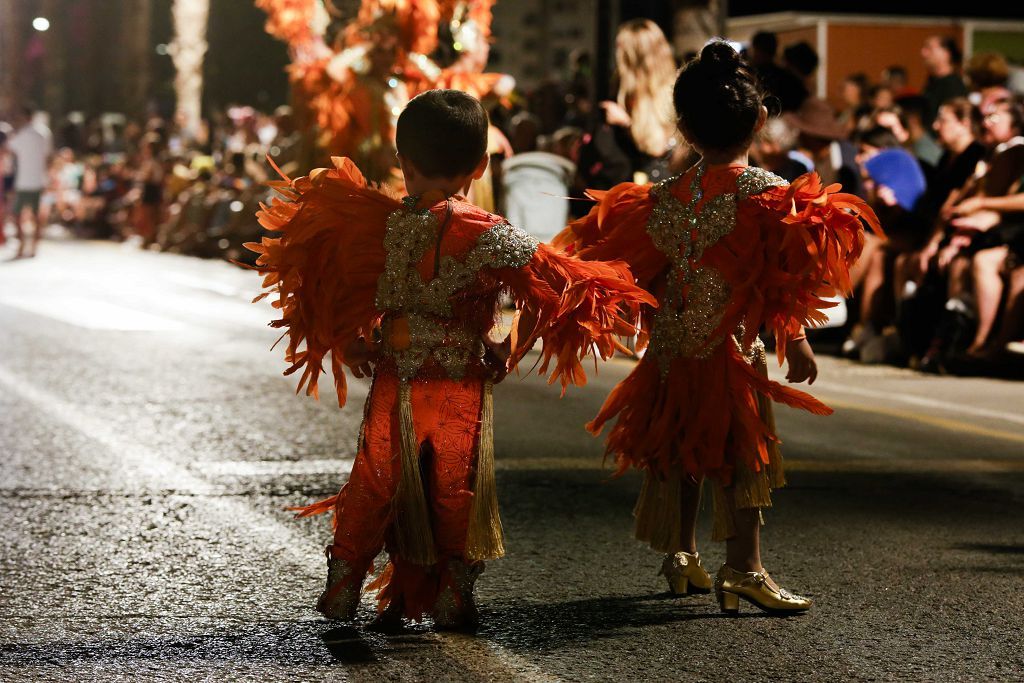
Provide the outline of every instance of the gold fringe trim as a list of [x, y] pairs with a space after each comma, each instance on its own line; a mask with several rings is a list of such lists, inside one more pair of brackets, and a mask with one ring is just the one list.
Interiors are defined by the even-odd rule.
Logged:
[[416, 437], [412, 411], [411, 387], [408, 381], [401, 381], [399, 391], [399, 421], [401, 464], [401, 473], [394, 501], [396, 512], [394, 522], [399, 553], [403, 558], [412, 563], [425, 566], [435, 564], [437, 560], [429, 510], [420, 471], [418, 441]]
[[[772, 506], [771, 492], [786, 485], [782, 456], [777, 441], [767, 441], [768, 462], [757, 472], [751, 470], [741, 462], [737, 462], [732, 485], [727, 489], [717, 482], [713, 488], [714, 515], [713, 540], [723, 541], [735, 536], [732, 509], [768, 508]], [[763, 423], [773, 433], [777, 433], [772, 402], [768, 397], [758, 393], [757, 397], [759, 414]], [[763, 348], [754, 362], [762, 375], [767, 376], [767, 359]], [[761, 520], [762, 526], [764, 522], [762, 515]]]
[[489, 380], [485, 382], [481, 408], [481, 423], [479, 435], [477, 465], [474, 488], [474, 495], [470, 513], [465, 552], [466, 558], [472, 561], [495, 559], [504, 556], [503, 530], [499, 514], [495, 473], [494, 438], [493, 383]]
[[683, 549], [682, 504], [684, 486], [680, 474], [674, 474], [664, 480], [647, 470], [634, 512], [635, 520], [635, 538], [649, 544], [654, 550], [668, 554], [673, 554]]

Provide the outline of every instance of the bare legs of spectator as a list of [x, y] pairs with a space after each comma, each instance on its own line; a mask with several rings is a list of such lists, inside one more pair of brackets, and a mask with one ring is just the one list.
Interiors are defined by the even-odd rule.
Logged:
[[[861, 296], [861, 315], [859, 323], [852, 329], [850, 336], [843, 345], [844, 354], [856, 356], [863, 345], [874, 333], [871, 325], [870, 306], [871, 293], [868, 282], [872, 264], [876, 255], [881, 252], [882, 240], [871, 234], [867, 234], [863, 251], [861, 257], [854, 266], [850, 268], [851, 286], [854, 291], [859, 291]], [[877, 289], [877, 284], [871, 284], [870, 288]]]
[[974, 256], [971, 266], [971, 273], [978, 315], [978, 322], [975, 338], [966, 352], [971, 355], [980, 355], [993, 328], [998, 315], [1003, 289], [1002, 269], [1008, 254], [1007, 247], [997, 247], [980, 251]]
[[1006, 301], [1000, 326], [995, 338], [990, 346], [993, 356], [1002, 354], [1010, 343], [1021, 340], [1024, 329], [1024, 264], [1012, 269], [1008, 275]]
[[[19, 243], [17, 253], [17, 258], [21, 258], [26, 256], [31, 257], [35, 256], [41, 231], [39, 213], [29, 208], [25, 208], [14, 216], [16, 235]], [[31, 242], [27, 239], [24, 224], [26, 215], [30, 217], [33, 232], [32, 233]]]
[[861, 299], [861, 322], [878, 328], [881, 316], [880, 312], [884, 305], [882, 300], [885, 295], [885, 270], [886, 254], [883, 248], [873, 249], [869, 256], [863, 281]]

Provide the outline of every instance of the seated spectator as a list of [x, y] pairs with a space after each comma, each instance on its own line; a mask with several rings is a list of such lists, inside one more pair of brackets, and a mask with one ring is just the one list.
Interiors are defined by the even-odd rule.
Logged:
[[810, 159], [794, 150], [799, 137], [799, 132], [782, 118], [774, 117], [769, 119], [756, 136], [751, 149], [751, 155], [757, 165], [791, 181], [813, 169], [813, 164]]
[[862, 73], [858, 73], [848, 76], [843, 83], [841, 92], [844, 108], [837, 114], [837, 119], [844, 127], [847, 135], [851, 135], [856, 128], [859, 120], [869, 111], [868, 98], [869, 83], [866, 75]]
[[825, 101], [818, 98], [809, 97], [797, 112], [790, 113], [784, 116], [787, 123], [799, 131], [798, 149], [805, 152], [814, 165], [814, 170], [819, 174], [826, 185], [836, 182], [843, 184], [844, 191], [863, 196], [863, 188], [860, 174], [856, 161], [856, 150], [847, 138], [843, 127], [836, 119], [830, 106]]
[[943, 155], [943, 150], [932, 135], [930, 128], [924, 123], [927, 117], [928, 103], [923, 96], [907, 96], [898, 99], [896, 103], [897, 107], [901, 113], [901, 122], [907, 134], [907, 138], [901, 142], [911, 151], [921, 164], [927, 175], [931, 175]]
[[[936, 255], [937, 267], [946, 266], [948, 273], [948, 289], [947, 310], [960, 311], [974, 322], [972, 335], [962, 331], [956, 339], [943, 329], [938, 333], [922, 361], [924, 370], [941, 370], [949, 359], [961, 352], [975, 358], [984, 356], [997, 317], [1003, 292], [1002, 271], [1008, 255], [1008, 247], [995, 239], [999, 233], [990, 233], [964, 219], [995, 198], [1000, 198], [1018, 191], [1024, 172], [1024, 105], [1018, 100], [1000, 102], [983, 111], [983, 140], [992, 151], [988, 164], [979, 164], [978, 171], [958, 194], [955, 202], [948, 203], [940, 217], [946, 221], [947, 244]], [[953, 220], [960, 216], [959, 225]]]
[[928, 236], [927, 230], [919, 222], [914, 210], [925, 190], [925, 178], [916, 159], [902, 147], [891, 129], [879, 126], [856, 136], [859, 147], [858, 161], [864, 178], [869, 202], [886, 229], [886, 239], [868, 234], [866, 253], [854, 274], [854, 287], [859, 286], [860, 318], [843, 348], [845, 354], [858, 356], [862, 362], [876, 363], [891, 359], [899, 349], [899, 340], [895, 325], [895, 293], [892, 280], [893, 264], [900, 255], [921, 248]]
[[1007, 86], [1010, 74], [1009, 64], [1001, 54], [989, 52], [976, 54], [972, 56], [965, 70], [967, 81], [972, 91], [971, 97], [979, 107], [986, 108], [997, 100], [1006, 98], [1010, 96], [1010, 92]]
[[906, 69], [900, 65], [892, 65], [883, 70], [881, 78], [881, 82], [890, 88], [896, 99], [915, 96], [921, 94], [911, 86], [910, 87]]

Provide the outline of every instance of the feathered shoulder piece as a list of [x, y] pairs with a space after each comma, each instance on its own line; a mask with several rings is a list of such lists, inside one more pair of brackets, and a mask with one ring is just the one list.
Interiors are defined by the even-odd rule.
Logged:
[[819, 176], [813, 172], [802, 175], [791, 183], [769, 187], [749, 197], [739, 208], [735, 239], [731, 241], [732, 255], [723, 260], [724, 252], [710, 255], [709, 264], [727, 271], [744, 271], [726, 274], [734, 289], [733, 307], [742, 307], [748, 337], [756, 335], [762, 324], [775, 332], [781, 361], [788, 340], [800, 333], [801, 327], [820, 325], [826, 321], [825, 309], [835, 305], [826, 299], [839, 295], [848, 295], [851, 289], [850, 270], [862, 254], [867, 226], [879, 237], [885, 236], [874, 212], [860, 197], [842, 192], [839, 184], [823, 186]]
[[318, 381], [324, 357], [331, 352], [333, 373], [340, 406], [345, 404], [347, 389], [343, 365], [345, 349], [362, 335], [369, 337], [380, 316], [374, 301], [378, 279], [384, 268], [386, 256], [384, 240], [388, 216], [401, 207], [401, 200], [384, 189], [368, 184], [354, 163], [346, 158], [334, 157], [333, 168], [320, 168], [293, 180], [282, 174], [282, 180], [271, 184], [281, 196], [262, 206], [257, 215], [261, 225], [274, 235], [244, 246], [259, 255], [254, 268], [264, 276], [262, 287], [268, 290], [256, 298], [273, 297], [273, 305], [281, 314], [269, 325], [284, 329], [287, 340], [285, 359], [290, 365], [285, 374], [301, 371], [297, 391], [305, 387], [307, 395], [318, 396]]

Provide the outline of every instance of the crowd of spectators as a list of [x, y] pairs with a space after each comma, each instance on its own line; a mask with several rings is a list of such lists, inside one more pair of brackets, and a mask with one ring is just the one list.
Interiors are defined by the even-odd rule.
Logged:
[[[837, 303], [829, 324], [841, 353], [868, 363], [893, 362], [933, 372], [998, 370], [1024, 354], [1024, 104], [1012, 87], [1012, 69], [999, 54], [974, 54], [965, 65], [956, 41], [940, 35], [926, 39], [919, 55], [929, 76], [924, 84], [909, 83], [905, 66], [895, 64], [878, 74], [852, 73], [843, 82], [839, 109], [813, 94], [818, 58], [810, 44], [798, 43], [780, 50], [776, 35], [762, 32], [740, 47], [763, 81], [773, 115], [750, 148], [752, 162], [791, 180], [810, 170], [867, 200], [880, 216], [887, 235], [870, 235], [854, 275], [855, 297]], [[49, 132], [41, 121], [19, 116], [18, 127], [30, 126], [55, 149], [41, 194], [39, 224], [62, 223], [77, 235], [135, 241], [146, 247], [209, 257], [250, 258], [241, 245], [261, 234], [253, 214], [268, 194], [268, 153], [288, 170], [301, 170], [310, 136], [301, 134], [286, 106], [270, 114], [233, 106], [191, 131], [157, 117], [138, 123], [114, 115], [91, 120], [69, 117]], [[622, 181], [655, 182], [684, 170], [697, 159], [675, 128], [671, 115], [671, 86], [678, 63], [666, 38], [652, 21], [634, 20], [620, 27], [615, 44], [616, 74], [609, 100], [595, 97], [589, 54], [575, 53], [566, 76], [489, 105], [495, 139], [491, 183], [487, 196], [497, 210], [542, 239], [548, 239], [569, 220], [590, 210], [584, 189], [607, 189]], [[0, 126], [0, 166], [10, 191], [15, 170], [12, 126]], [[9, 191], [6, 215], [19, 214], [34, 197]]]
[[[878, 74], [852, 74], [843, 82], [841, 108], [813, 95], [818, 58], [810, 44], [797, 43], [780, 50], [776, 35], [762, 32], [740, 47], [763, 81], [773, 115], [750, 148], [751, 161], [792, 181], [810, 170], [868, 201], [880, 216], [887, 235], [869, 234], [863, 257], [854, 273], [854, 297], [838, 301], [823, 339], [833, 338], [840, 353], [867, 363], [898, 363], [931, 372], [1001, 372], [1024, 365], [1024, 104], [1010, 66], [1000, 54], [977, 53], [964, 65], [958, 43], [946, 36], [930, 36], [921, 46], [920, 59], [929, 77], [922, 84], [909, 83], [905, 65], [893, 65]], [[609, 101], [596, 101], [579, 72], [589, 66], [586, 59], [575, 59], [573, 73], [561, 83], [546, 84], [510, 112], [500, 108], [491, 118], [508, 136], [515, 154], [506, 160], [498, 195], [504, 209], [541, 238], [550, 236], [551, 215], [578, 216], [590, 209], [582, 194], [583, 188], [606, 189], [621, 181], [653, 182], [685, 170], [696, 159], [672, 126], [649, 113], [669, 111], [664, 74], [677, 68], [668, 44], [655, 24], [638, 19], [621, 27], [616, 39], [616, 78]]]
[[[241, 244], [260, 235], [254, 212], [270, 192], [266, 184], [273, 172], [264, 159], [269, 153], [285, 168], [293, 167], [302, 142], [287, 106], [265, 115], [248, 107], [232, 107], [204, 121], [194, 132], [156, 116], [137, 122], [114, 113], [88, 120], [74, 113], [53, 125], [43, 113], [24, 110], [11, 117], [12, 125], [0, 124], [0, 164], [9, 191], [0, 199], [12, 234], [19, 234], [24, 223], [26, 240], [19, 239], [17, 256], [33, 256], [31, 233], [34, 224], [50, 228], [59, 225], [75, 237], [119, 240], [154, 249], [206, 257], [249, 258]], [[48, 160], [37, 180], [37, 197], [27, 197], [13, 186], [27, 164], [18, 152], [16, 140], [25, 137], [28, 130]]]

